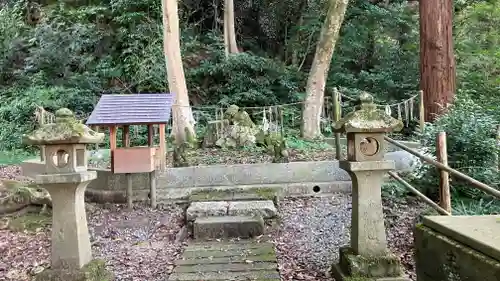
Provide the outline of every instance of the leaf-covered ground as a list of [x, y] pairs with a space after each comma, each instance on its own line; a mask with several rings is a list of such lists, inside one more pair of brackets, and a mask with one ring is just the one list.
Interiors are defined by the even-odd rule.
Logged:
[[[183, 223], [183, 209], [178, 206], [162, 206], [156, 210], [152, 210], [144, 206], [139, 206], [132, 211], [127, 210], [118, 205], [102, 206], [87, 204], [87, 213], [89, 229], [91, 237], [93, 256], [105, 260], [109, 270], [113, 272], [117, 280], [140, 280], [163, 281], [173, 268], [174, 262], [183, 248], [182, 241], [175, 241]], [[50, 217], [44, 217], [35, 213], [27, 216], [11, 217], [3, 217], [0, 226], [0, 280], [17, 281], [31, 280], [34, 275], [50, 265]]]
[[[176, 241], [176, 236], [182, 227], [183, 209], [178, 206], [164, 206], [156, 211], [140, 204], [131, 212], [118, 205], [101, 205], [87, 204], [89, 229], [92, 237], [94, 256], [106, 260], [108, 268], [116, 275], [117, 281], [142, 280], [152, 281], [165, 279], [173, 269], [175, 260], [183, 250], [183, 241]], [[278, 232], [272, 234], [277, 248], [279, 266], [282, 280], [333, 280], [325, 274], [338, 253], [338, 247], [348, 242], [351, 205], [350, 194], [338, 194], [332, 197], [297, 199], [287, 199], [280, 202], [281, 222]], [[0, 219], [0, 280], [13, 281], [31, 280], [32, 276], [47, 267], [50, 262], [50, 217], [41, 218], [31, 215], [27, 220], [4, 218]], [[384, 210], [391, 249], [399, 255], [409, 275], [415, 280], [413, 259], [412, 232], [415, 217], [425, 208], [420, 203], [403, 200], [384, 200]], [[271, 162], [271, 156], [256, 149], [237, 150], [204, 149], [195, 151], [190, 159], [197, 165]], [[297, 147], [289, 149], [291, 161], [329, 160], [334, 159], [334, 151], [331, 147], [319, 146], [310, 148]], [[20, 170], [18, 166], [0, 166], [0, 179], [20, 179]], [[22, 231], [26, 227], [30, 231]], [[0, 194], [2, 189], [0, 182]]]
[[[109, 270], [115, 274], [117, 281], [165, 280], [174, 268], [174, 262], [180, 255], [185, 245], [180, 235], [183, 224], [183, 209], [178, 206], [162, 206], [154, 211], [143, 205], [138, 205], [132, 212], [119, 205], [104, 205], [87, 204], [88, 221], [94, 257], [104, 259]], [[336, 260], [339, 247], [348, 243], [351, 205], [350, 194], [340, 193], [330, 197], [294, 199], [285, 199], [280, 203], [281, 221], [278, 230], [271, 235], [276, 246], [281, 280], [334, 280], [326, 274], [332, 263]], [[32, 214], [28, 217], [12, 218], [2, 218], [0, 225], [0, 280], [15, 281], [31, 280], [34, 275], [50, 265], [50, 218]], [[401, 259], [408, 275], [415, 281], [412, 240], [412, 231], [414, 220], [423, 209], [422, 205], [415, 202], [384, 200], [385, 219], [390, 247]]]
[[[295, 199], [285, 199], [280, 204], [281, 224], [275, 236], [275, 240], [282, 280], [333, 280], [328, 273], [333, 263], [337, 260], [339, 247], [349, 244], [351, 205], [351, 194], [339, 193], [331, 197]], [[419, 202], [411, 200], [402, 200], [384, 199], [384, 213], [389, 245], [391, 250], [400, 257], [405, 272], [412, 280], [416, 280], [413, 252], [413, 229], [415, 220], [426, 207]]]

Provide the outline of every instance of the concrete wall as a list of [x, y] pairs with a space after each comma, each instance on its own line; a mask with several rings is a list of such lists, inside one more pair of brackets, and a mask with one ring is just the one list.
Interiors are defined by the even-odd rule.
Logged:
[[[169, 168], [158, 174], [157, 191], [157, 197], [159, 201], [166, 200], [180, 200], [188, 196], [191, 192], [206, 189], [224, 189], [236, 187], [272, 187], [281, 189], [284, 196], [295, 196], [322, 193], [329, 193], [350, 188], [350, 176], [338, 167], [338, 161], [321, 161], [318, 162], [266, 163], [257, 164], [221, 165], [185, 167], [181, 168]], [[125, 201], [126, 179], [124, 174], [112, 174], [109, 169], [91, 169], [97, 171], [98, 178], [90, 183], [87, 189], [87, 197], [94, 201], [110, 201], [121, 202]], [[133, 174], [132, 177], [135, 200], [147, 200], [149, 191], [149, 174]], [[32, 177], [43, 170], [43, 163], [36, 159], [23, 161], [21, 166], [24, 176]]]
[[500, 280], [500, 262], [489, 257], [481, 253], [431, 229], [422, 225], [418, 225], [414, 233], [416, 254], [415, 252], [417, 272], [417, 281], [458, 281], [469, 280], [496, 281]]

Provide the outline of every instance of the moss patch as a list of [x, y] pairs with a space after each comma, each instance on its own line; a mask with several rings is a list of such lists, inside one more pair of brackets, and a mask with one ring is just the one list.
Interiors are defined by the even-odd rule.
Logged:
[[245, 200], [254, 199], [267, 200], [271, 200], [276, 201], [277, 195], [277, 188], [265, 187], [253, 187], [255, 188], [222, 189], [215, 189], [201, 190], [192, 192], [188, 199], [191, 201], [224, 201]]
[[353, 250], [348, 247], [340, 248], [340, 266], [348, 275], [354, 278], [361, 277], [361, 278], [382, 277], [394, 277], [401, 276], [402, 272], [400, 262], [398, 257], [389, 253], [385, 256], [375, 257], [366, 257], [355, 254]]
[[52, 225], [52, 219], [49, 214], [27, 213], [27, 214], [11, 217], [10, 221], [8, 226], [10, 230], [14, 231], [23, 232], [23, 231], [34, 232], [39, 231]]
[[94, 260], [89, 263], [79, 270], [55, 270], [49, 269], [45, 270], [39, 274], [35, 276], [35, 281], [113, 281], [113, 276], [110, 272], [106, 270], [105, 262], [102, 260]]

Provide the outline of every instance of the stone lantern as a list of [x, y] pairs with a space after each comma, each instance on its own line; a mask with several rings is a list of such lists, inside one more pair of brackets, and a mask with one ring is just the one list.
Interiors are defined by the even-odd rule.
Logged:
[[[55, 116], [55, 123], [44, 125], [30, 135], [23, 135], [24, 144], [43, 146], [46, 158], [44, 173], [36, 176], [35, 183], [49, 192], [52, 200], [52, 233], [51, 270], [47, 270], [41, 273], [47, 275], [42, 280], [68, 280], [76, 276], [88, 275], [81, 272], [83, 267], [87, 267], [92, 260], [91, 249], [85, 209], [84, 197], [86, 186], [97, 177], [96, 171], [87, 171], [86, 144], [98, 143], [104, 140], [104, 134], [94, 132], [86, 126], [77, 121], [73, 113], [69, 109], [63, 108], [56, 111]], [[100, 266], [99, 270], [104, 270], [104, 266]], [[96, 270], [95, 266], [92, 270]]]
[[336, 280], [351, 280], [356, 277], [362, 277], [368, 280], [409, 280], [402, 276], [401, 266], [398, 257], [389, 252], [387, 245], [382, 205], [381, 191], [384, 175], [395, 168], [395, 162], [384, 160], [385, 146], [384, 133], [401, 130], [403, 126], [402, 122], [388, 115], [382, 110], [378, 110], [373, 102], [373, 97], [367, 93], [362, 93], [359, 97], [359, 104], [354, 112], [349, 113], [335, 124], [333, 131], [347, 133], [347, 160], [339, 162], [339, 166], [350, 174], [352, 181], [352, 204], [351, 227], [351, 245], [340, 248], [339, 263], [333, 266], [332, 273]]

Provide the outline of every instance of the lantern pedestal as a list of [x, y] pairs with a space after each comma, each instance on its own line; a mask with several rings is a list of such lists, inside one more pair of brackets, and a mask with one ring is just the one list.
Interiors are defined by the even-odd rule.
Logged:
[[395, 169], [394, 161], [384, 161], [385, 146], [384, 133], [401, 130], [402, 122], [384, 113], [384, 111], [378, 110], [371, 95], [363, 92], [358, 99], [359, 103], [355, 111], [348, 114], [335, 124], [334, 131], [347, 134], [347, 160], [339, 163], [341, 168], [350, 174], [352, 181], [351, 244], [340, 249], [339, 263], [332, 266], [332, 274], [337, 281], [357, 280], [362, 281], [404, 281], [409, 280], [403, 274], [399, 258], [388, 251], [384, 222], [381, 192], [384, 176], [389, 171]]
[[408, 281], [407, 277], [402, 277], [402, 268], [398, 257], [388, 251], [387, 242], [385, 230], [381, 194], [381, 186], [383, 182], [383, 177], [386, 172], [394, 169], [394, 161], [374, 161], [360, 162], [340, 161], [339, 166], [349, 173], [353, 182], [352, 187], [352, 196], [351, 241], [350, 246], [342, 247], [339, 252], [339, 263], [332, 266], [332, 274], [335, 280], [349, 280], [354, 277], [366, 277], [366, 280], [395, 281]]
[[393, 169], [395, 165], [393, 161], [380, 161], [358, 162], [341, 161], [339, 164], [340, 168], [348, 172], [352, 180], [352, 204], [351, 227], [351, 248], [358, 254], [365, 256], [381, 256], [385, 254], [387, 250], [387, 243], [384, 222], [381, 193], [381, 187], [385, 173]]
[[48, 191], [52, 199], [53, 204], [52, 207], [53, 220], [52, 229], [52, 268], [70, 268], [79, 269], [92, 260], [91, 248], [86, 216], [84, 199], [86, 186], [97, 177], [96, 171], [87, 171], [77, 173], [63, 174], [38, 175], [36, 178], [36, 183]]

